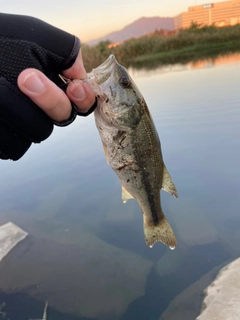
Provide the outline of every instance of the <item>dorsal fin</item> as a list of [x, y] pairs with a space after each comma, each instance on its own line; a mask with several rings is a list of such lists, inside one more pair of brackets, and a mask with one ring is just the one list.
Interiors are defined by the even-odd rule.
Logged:
[[163, 173], [162, 184], [161, 189], [169, 193], [175, 197], [176, 198], [178, 198], [178, 194], [175, 186], [170, 175], [167, 170], [165, 164], [163, 168]]

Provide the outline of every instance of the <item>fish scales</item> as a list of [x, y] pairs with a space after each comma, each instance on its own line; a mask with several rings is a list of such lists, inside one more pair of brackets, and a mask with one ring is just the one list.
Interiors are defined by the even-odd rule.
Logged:
[[94, 112], [96, 124], [101, 138], [106, 157], [108, 163], [117, 175], [122, 185], [122, 199], [125, 202], [133, 197], [139, 204], [143, 214], [144, 231], [146, 243], [151, 247], [158, 241], [161, 241], [172, 249], [176, 246], [176, 238], [161, 208], [160, 195], [160, 188], [177, 197], [177, 191], [167, 170], [163, 162], [160, 141], [152, 119], [145, 101], [135, 84], [128, 74], [125, 68], [118, 63], [112, 54], [102, 65], [92, 71], [88, 76], [88, 81], [98, 97], [98, 105]]

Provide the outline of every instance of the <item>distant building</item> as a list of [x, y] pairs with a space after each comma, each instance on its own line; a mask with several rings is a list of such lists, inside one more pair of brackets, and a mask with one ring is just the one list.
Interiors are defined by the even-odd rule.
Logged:
[[188, 12], [184, 12], [178, 15], [174, 18], [174, 22], [175, 30], [177, 30], [190, 27], [193, 22], [198, 24], [209, 25], [216, 24], [214, 25], [219, 26], [234, 25], [240, 23], [240, 0], [232, 0], [228, 1], [213, 3], [209, 3], [202, 5], [192, 6], [188, 8]]

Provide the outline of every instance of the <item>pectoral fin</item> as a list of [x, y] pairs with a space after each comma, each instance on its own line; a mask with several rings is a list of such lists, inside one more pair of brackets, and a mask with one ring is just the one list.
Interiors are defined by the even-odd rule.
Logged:
[[102, 144], [103, 148], [106, 159], [108, 166], [109, 164], [108, 157], [107, 148], [104, 144], [103, 142]]
[[170, 175], [167, 170], [164, 164], [163, 172], [163, 176], [161, 189], [169, 193], [175, 197], [176, 198], [178, 198], [178, 194], [175, 186]]
[[123, 203], [125, 203], [130, 199], [134, 199], [128, 191], [122, 186], [122, 197]]

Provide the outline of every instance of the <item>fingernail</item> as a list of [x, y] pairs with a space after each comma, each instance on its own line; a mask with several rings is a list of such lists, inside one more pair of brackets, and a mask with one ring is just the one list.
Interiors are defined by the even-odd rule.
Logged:
[[80, 101], [81, 101], [86, 98], [86, 93], [84, 89], [81, 84], [73, 83], [72, 84], [70, 87], [70, 91], [73, 97], [74, 98]]
[[36, 93], [40, 93], [45, 90], [45, 85], [40, 78], [35, 72], [31, 72], [33, 73], [28, 74], [25, 78], [23, 82], [24, 87], [29, 91], [36, 94]]

